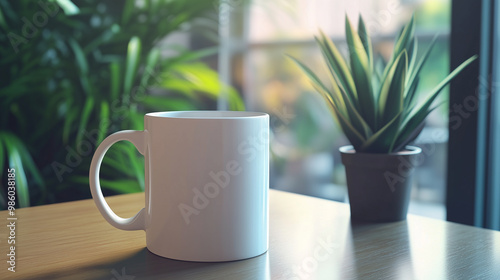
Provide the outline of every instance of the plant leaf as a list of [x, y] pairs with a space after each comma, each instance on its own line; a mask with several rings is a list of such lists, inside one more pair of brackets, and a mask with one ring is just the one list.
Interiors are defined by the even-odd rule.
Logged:
[[126, 68], [125, 73], [124, 88], [124, 92], [125, 96], [130, 97], [131, 91], [132, 86], [134, 82], [140, 59], [141, 49], [141, 41], [138, 37], [134, 36], [129, 42], [127, 51]]
[[331, 70], [331, 72], [339, 83], [339, 87], [343, 88], [349, 96], [354, 104], [358, 104], [358, 98], [354, 81], [347, 64], [335, 45], [324, 33], [320, 30], [321, 39], [315, 38], [319, 45], [325, 58], [326, 58], [327, 64]]
[[415, 25], [414, 23], [415, 21], [414, 16], [413, 14], [408, 24], [406, 25], [397, 41], [396, 42], [393, 52], [393, 59], [400, 55], [400, 54], [404, 49], [408, 49], [409, 44], [410, 44], [414, 34]]
[[101, 186], [105, 189], [109, 189], [117, 192], [122, 194], [131, 193], [135, 193], [143, 191], [137, 182], [138, 181], [132, 180], [111, 180], [101, 179], [100, 182]]
[[56, 0], [58, 4], [63, 10], [65, 14], [69, 16], [78, 14], [80, 12], [78, 7], [70, 0]]
[[[397, 37], [393, 52], [391, 58], [388, 63], [388, 65], [392, 65], [396, 59], [404, 49], [408, 47], [408, 42], [413, 38], [414, 30], [414, 16], [412, 15], [410, 22], [402, 28]], [[382, 76], [382, 80], [383, 82], [386, 78], [389, 71], [389, 67], [386, 67]]]
[[327, 103], [328, 107], [330, 111], [346, 136], [355, 149], [361, 147], [366, 140], [351, 124], [346, 118], [346, 117], [341, 114], [330, 96], [326, 92], [315, 85], [313, 85], [316, 89], [320, 93]]
[[405, 93], [405, 104], [409, 106], [412, 102], [415, 94], [409, 95], [409, 92], [412, 87], [417, 87], [412, 84], [417, 83], [418, 83], [418, 81], [414, 81], [419, 77], [421, 71], [433, 48], [435, 44], [437, 38], [437, 34], [431, 42], [429, 46], [422, 56], [422, 57], [417, 65], [416, 65], [414, 70], [412, 70], [411, 75], [408, 75], [408, 76], [405, 88], [406, 88]]
[[10, 138], [12, 143], [14, 143], [15, 146], [18, 151], [21, 158], [23, 164], [27, 172], [29, 172], [32, 176], [34, 180], [39, 186], [43, 188], [44, 186], [44, 181], [37, 166], [35, 164], [33, 159], [31, 155], [24, 144], [23, 145], [23, 141], [13, 134], [8, 134], [4, 137], [6, 137]]
[[401, 120], [402, 112], [399, 112], [394, 118], [383, 127], [372, 135], [369, 139], [367, 139], [361, 148], [359, 152], [370, 153], [391, 153], [393, 148], [396, 137]]
[[474, 61], [478, 57], [475, 55], [465, 61], [460, 65], [451, 73], [437, 86], [434, 89], [424, 102], [421, 103], [420, 106], [412, 111], [404, 121], [402, 126], [403, 128], [398, 134], [395, 146], [400, 146], [410, 138], [418, 128], [432, 110], [429, 110], [429, 108], [435, 99], [444, 87], [459, 73], [467, 66]]
[[403, 50], [391, 66], [383, 83], [381, 88], [378, 103], [378, 110], [381, 114], [378, 122], [376, 123], [380, 126], [383, 126], [393, 119], [397, 114], [403, 110], [404, 87], [406, 78], [407, 60], [407, 55], [405, 50]]
[[418, 78], [415, 78], [409, 88], [405, 88], [406, 94], [406, 95], [404, 99], [404, 104], [405, 112], [407, 113], [411, 110], [413, 103], [414, 97], [416, 94], [417, 89], [419, 84], [420, 78], [421, 77], [416, 77]]
[[16, 189], [18, 202], [20, 207], [28, 207], [30, 204], [30, 199], [29, 195], [28, 184], [21, 156], [16, 146], [16, 143], [12, 141], [9, 137], [4, 137], [4, 141], [8, 156], [9, 162], [9, 168], [15, 168], [16, 180]]
[[370, 71], [373, 71], [373, 52], [372, 47], [371, 40], [369, 36], [368, 31], [366, 28], [363, 18], [359, 14], [358, 27], [358, 33], [365, 50], [368, 57]]
[[406, 84], [408, 84], [409, 79], [413, 73], [417, 56], [418, 50], [418, 41], [417, 37], [413, 37], [411, 42], [410, 44], [410, 48], [408, 51], [408, 56], [409, 60], [408, 65], [408, 71], [406, 77]]
[[156, 48], [155, 48], [150, 51], [146, 60], [146, 64], [144, 72], [140, 83], [141, 87], [146, 88], [150, 79], [153, 78], [153, 79], [157, 79], [158, 73], [155, 73], [155, 67], [158, 62], [160, 58], [160, 51]]
[[69, 43], [75, 55], [75, 57], [78, 67], [80, 71], [80, 81], [85, 94], [90, 95], [92, 94], [92, 87], [88, 79], [88, 75], [89, 69], [87, 60], [86, 56], [78, 42], [73, 39], [69, 39]]
[[146, 108], [154, 110], [171, 111], [193, 110], [197, 109], [193, 101], [182, 98], [178, 98], [158, 96], [148, 96], [142, 100], [141, 99], [141, 104], [145, 106]]
[[417, 118], [421, 118], [431, 105], [432, 103], [444, 87], [448, 85], [451, 80], [457, 75], [466, 67], [475, 60], [479, 56], [475, 55], [465, 61], [456, 68], [439, 84], [434, 88], [425, 100], [425, 101], [420, 104], [414, 111], [416, 116], [421, 115]]
[[135, 8], [135, 0], [125, 0], [124, 8], [122, 14], [122, 25], [123, 25], [127, 24]]
[[107, 134], [108, 128], [110, 124], [111, 120], [109, 116], [109, 106], [107, 102], [106, 101], [102, 101], [100, 107], [100, 120], [98, 130], [98, 136], [97, 143], [93, 143], [96, 145], [99, 143], [101, 143], [104, 138]]
[[94, 99], [91, 95], [86, 99], [81, 115], [77, 134], [76, 143], [78, 145], [81, 143], [84, 133], [87, 129], [87, 125], [89, 120], [90, 115], [92, 112], [94, 104]]
[[[295, 58], [288, 56], [295, 62], [306, 75], [315, 89], [322, 95], [323, 95], [335, 105], [336, 112], [341, 115], [343, 121], [349, 124], [350, 127], [347, 130], [357, 134], [356, 137], [364, 140], [367, 135], [371, 135], [371, 130], [356, 109], [351, 103], [344, 92], [337, 85], [334, 80], [332, 81], [333, 91], [335, 93], [331, 94], [318, 77], [306, 66]], [[362, 137], [362, 132], [366, 136]], [[342, 97], [338, 95], [342, 93]]]
[[294, 61], [307, 76], [309, 78], [313, 85], [318, 86], [318, 87], [326, 92], [328, 92], [327, 88], [326, 87], [316, 75], [312, 70], [295, 58], [291, 56], [287, 55], [287, 57], [288, 57]]
[[348, 116], [348, 118], [352, 123], [353, 127], [356, 128], [356, 131], [362, 132], [365, 139], [369, 138], [373, 134], [372, 130], [360, 114], [359, 109], [354, 106], [342, 88], [339, 88], [332, 76], [330, 76], [332, 83], [332, 91], [330, 94], [335, 103], [337, 107], [341, 112], [344, 116]]
[[121, 78], [120, 70], [120, 66], [118, 62], [111, 62], [110, 65], [110, 88], [111, 100], [113, 101], [118, 100], [118, 99], [120, 92], [120, 76]]
[[[405, 135], [401, 133], [398, 137], [395, 144], [394, 152], [398, 152], [415, 139], [416, 139], [421, 132], [425, 126], [425, 122], [421, 122], [415, 129], [411, 130], [409, 130], [407, 135]], [[403, 127], [404, 130], [407, 127]]]
[[349, 50], [352, 74], [356, 87], [356, 91], [358, 95], [359, 108], [362, 116], [364, 116], [365, 121], [373, 128], [375, 128], [376, 113], [375, 106], [375, 102], [373, 92], [371, 85], [371, 72], [367, 54], [359, 36], [352, 28], [349, 20], [346, 15], [346, 37]]
[[127, 153], [128, 159], [132, 166], [132, 169], [134, 173], [136, 179], [141, 189], [141, 191], [144, 191], [144, 186], [145, 182], [144, 175], [144, 164], [139, 162], [140, 159], [138, 158], [136, 148], [133, 146], [129, 145], [127, 149], [124, 151]]
[[5, 30], [9, 30], [9, 28], [6, 22], [5, 17], [3, 14], [2, 10], [0, 8], [0, 26]]

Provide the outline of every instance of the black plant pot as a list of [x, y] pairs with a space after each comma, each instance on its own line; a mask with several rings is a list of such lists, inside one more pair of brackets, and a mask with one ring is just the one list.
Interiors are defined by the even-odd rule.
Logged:
[[392, 154], [356, 153], [352, 146], [344, 146], [339, 149], [341, 153], [342, 163], [344, 164], [346, 171], [348, 194], [350, 202], [351, 218], [354, 221], [367, 222], [391, 222], [405, 220], [406, 218], [410, 198], [412, 181], [412, 176], [415, 166], [419, 165], [422, 161], [420, 148], [411, 146], [407, 146], [403, 151]]

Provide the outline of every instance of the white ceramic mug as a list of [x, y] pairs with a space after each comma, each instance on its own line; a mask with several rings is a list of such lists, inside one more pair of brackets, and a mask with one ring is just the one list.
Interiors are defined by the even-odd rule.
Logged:
[[[117, 228], [125, 230], [145, 230], [147, 247], [152, 253], [165, 257], [178, 260], [211, 262], [222, 261], [230, 261], [254, 257], [266, 252], [268, 248], [268, 193], [269, 171], [269, 116], [264, 113], [227, 111], [181, 111], [150, 113], [145, 115], [145, 131], [120, 131], [109, 136], [99, 145], [92, 159], [89, 178], [93, 198], [100, 212], [109, 223]], [[131, 141], [145, 158], [145, 207], [133, 217], [125, 219], [118, 216], [110, 209], [103, 196], [99, 181], [99, 172], [102, 159], [111, 145], [122, 140]]]

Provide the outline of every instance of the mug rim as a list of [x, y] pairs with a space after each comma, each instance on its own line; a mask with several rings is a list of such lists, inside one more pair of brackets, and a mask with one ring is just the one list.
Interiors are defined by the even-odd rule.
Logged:
[[147, 113], [145, 116], [157, 118], [162, 118], [169, 119], [167, 118], [176, 119], [196, 119], [200, 120], [205, 119], [246, 119], [253, 118], [268, 117], [267, 113], [248, 111], [239, 111], [199, 110], [193, 110], [189, 111], [169, 111], [155, 112]]

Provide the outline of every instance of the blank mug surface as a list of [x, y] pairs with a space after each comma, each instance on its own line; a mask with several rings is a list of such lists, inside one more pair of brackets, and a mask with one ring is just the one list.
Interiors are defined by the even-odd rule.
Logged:
[[[268, 248], [269, 129], [269, 116], [263, 113], [218, 111], [192, 111], [188, 112], [165, 112], [145, 114], [145, 129], [142, 133], [144, 147], [140, 147], [132, 141], [145, 157], [146, 198], [145, 209], [134, 218], [142, 223], [146, 232], [147, 248], [155, 254], [172, 259], [192, 261], [229, 261], [250, 258], [265, 253]], [[106, 211], [100, 209], [106, 219]]]

